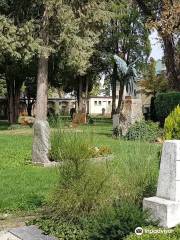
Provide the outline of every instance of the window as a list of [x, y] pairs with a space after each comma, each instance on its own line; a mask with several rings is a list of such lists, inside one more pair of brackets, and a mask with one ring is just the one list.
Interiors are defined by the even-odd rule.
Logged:
[[108, 105], [111, 105], [111, 101], [108, 101]]
[[99, 101], [99, 105], [101, 105], [101, 101]]
[[97, 101], [94, 101], [94, 105], [97, 105]]

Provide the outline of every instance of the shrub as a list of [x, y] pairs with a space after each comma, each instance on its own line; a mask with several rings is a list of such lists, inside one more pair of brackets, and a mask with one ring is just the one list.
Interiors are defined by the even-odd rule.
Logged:
[[147, 141], [152, 142], [156, 141], [158, 137], [162, 135], [162, 131], [159, 127], [158, 123], [154, 123], [150, 121], [145, 122], [147, 121], [141, 120], [143, 121], [137, 122], [130, 127], [127, 133], [126, 138], [128, 140], [143, 140]]
[[89, 216], [93, 213], [98, 212], [100, 208], [102, 208], [110, 204], [112, 196], [111, 191], [111, 181], [108, 181], [110, 177], [110, 173], [109, 169], [106, 164], [100, 164], [89, 162], [82, 167], [79, 161], [77, 165], [72, 162], [67, 162], [59, 167], [60, 177], [59, 183], [54, 192], [49, 198], [48, 204], [48, 208], [43, 218], [39, 220], [37, 224], [47, 233], [56, 235], [59, 239], [68, 240], [72, 239], [75, 240], [87, 239], [88, 228], [85, 224], [81, 224], [83, 218]]
[[180, 93], [178, 92], [171, 92], [169, 93], [160, 93], [156, 96], [155, 101], [155, 107], [157, 119], [161, 124], [163, 127], [165, 119], [174, 109], [179, 103], [180, 105]]
[[89, 239], [94, 240], [102, 240], [100, 239], [107, 240], [121, 240], [126, 236], [132, 232], [134, 232], [135, 228], [143, 225], [147, 226], [153, 222], [149, 219], [149, 215], [141, 209], [135, 205], [131, 203], [129, 203], [126, 199], [126, 202], [121, 202], [117, 201], [112, 207], [107, 210], [101, 215], [95, 219], [93, 223], [93, 227], [91, 228], [90, 233]]
[[165, 137], [167, 140], [176, 139], [180, 139], [180, 106], [178, 105], [174, 111], [166, 118], [165, 123]]
[[113, 130], [113, 137], [118, 138], [121, 136], [122, 136], [122, 129], [119, 127], [115, 127]]
[[88, 123], [91, 125], [93, 125], [95, 122], [92, 117], [89, 117], [89, 119]]

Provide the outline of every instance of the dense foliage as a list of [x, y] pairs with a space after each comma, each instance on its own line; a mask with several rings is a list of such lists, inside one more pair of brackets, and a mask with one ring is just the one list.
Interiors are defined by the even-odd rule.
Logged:
[[154, 102], [155, 106], [157, 120], [160, 121], [161, 125], [163, 125], [166, 117], [171, 113], [178, 104], [180, 104], [180, 93], [178, 92], [170, 92], [168, 93], [159, 93], [156, 97]]
[[148, 96], [152, 96], [151, 95], [155, 96], [157, 93], [162, 92], [166, 92], [168, 89], [168, 82], [166, 77], [164, 73], [157, 75], [156, 68], [156, 66], [157, 62], [153, 59], [151, 59], [151, 60], [147, 65], [145, 68], [143, 76], [143, 80], [140, 81], [140, 85], [142, 89], [141, 91]]
[[165, 138], [168, 140], [176, 139], [179, 140], [180, 138], [180, 106], [178, 105], [170, 114], [166, 119], [165, 122], [165, 127], [164, 125], [165, 131]]
[[137, 122], [129, 128], [127, 133], [126, 138], [129, 140], [143, 140], [151, 142], [155, 142], [157, 139], [157, 138], [162, 136], [162, 128], [161, 130], [158, 123], [154, 123], [150, 121], [146, 121], [142, 120], [143, 121]]
[[92, 240], [102, 240], [100, 239], [107, 240], [121, 240], [130, 233], [135, 231], [134, 230], [139, 226], [147, 226], [152, 223], [149, 219], [149, 215], [145, 212], [144, 212], [137, 206], [127, 201], [125, 202], [118, 202], [113, 205], [110, 209], [105, 211], [105, 213], [98, 217], [95, 221], [94, 228], [92, 228], [92, 233], [90, 233], [90, 235], [89, 239]]

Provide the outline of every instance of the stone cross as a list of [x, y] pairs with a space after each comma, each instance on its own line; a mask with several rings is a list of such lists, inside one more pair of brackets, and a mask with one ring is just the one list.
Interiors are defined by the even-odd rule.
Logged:
[[160, 170], [158, 182], [157, 192], [155, 197], [145, 198], [143, 202], [143, 208], [149, 210], [152, 215], [152, 218], [159, 221], [159, 225], [163, 227], [171, 228], [176, 226], [176, 225], [180, 224], [180, 140], [170, 140], [165, 142], [163, 146], [163, 150], [161, 160]]

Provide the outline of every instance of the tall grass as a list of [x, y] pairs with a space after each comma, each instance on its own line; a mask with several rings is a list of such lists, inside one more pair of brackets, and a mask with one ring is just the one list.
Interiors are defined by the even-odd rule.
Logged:
[[50, 199], [52, 210], [53, 208], [53, 216], [58, 219], [63, 217], [69, 221], [76, 221], [80, 215], [81, 217], [96, 210], [108, 201], [108, 199], [112, 198], [112, 195], [109, 195], [111, 188], [109, 180], [111, 176], [111, 170], [109, 166], [105, 163], [96, 163], [90, 160], [93, 154], [92, 150], [94, 146], [94, 140], [93, 133], [89, 131], [87, 132], [84, 130], [77, 132], [73, 130], [70, 131], [62, 129], [61, 123], [58, 128], [53, 133], [51, 142], [52, 146], [51, 153], [51, 157], [53, 160], [60, 161], [61, 164], [59, 168], [59, 183], [57, 188], [55, 192]]
[[117, 183], [119, 195], [120, 199], [129, 199], [134, 202], [141, 204], [143, 197], [149, 196], [153, 196], [156, 192], [157, 181], [159, 172], [160, 156], [160, 152], [161, 146], [154, 146], [153, 144], [143, 143], [137, 140], [134, 144], [127, 142], [123, 142], [121, 146], [124, 146], [123, 150], [120, 154], [116, 156], [116, 160], [114, 162], [114, 170], [117, 176]]

